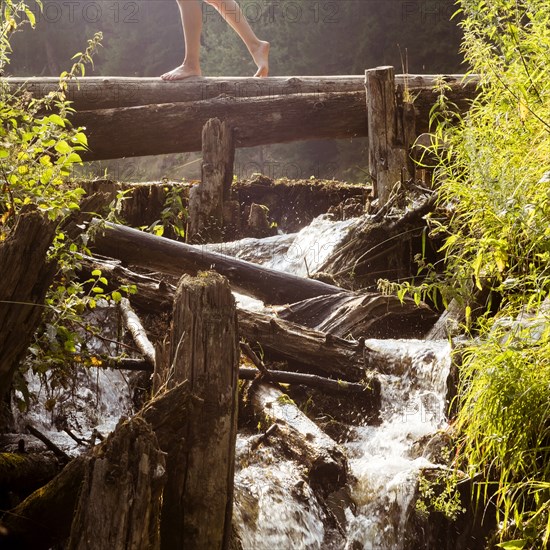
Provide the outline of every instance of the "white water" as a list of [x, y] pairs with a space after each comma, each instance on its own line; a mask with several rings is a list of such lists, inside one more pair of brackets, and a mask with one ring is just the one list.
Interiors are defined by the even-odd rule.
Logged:
[[357, 507], [355, 514], [348, 510], [348, 541], [345, 548], [364, 548], [368, 550], [399, 550], [403, 547], [405, 522], [415, 493], [417, 479], [420, 469], [434, 465], [425, 458], [411, 456], [412, 447], [415, 442], [445, 427], [445, 399], [450, 363], [450, 345], [446, 342], [428, 342], [416, 340], [367, 340], [366, 345], [379, 352], [390, 351], [400, 357], [396, 365], [395, 374], [382, 376], [382, 393], [381, 424], [377, 426], [366, 426], [355, 428], [357, 440], [345, 444], [351, 469], [358, 481], [353, 489], [353, 497]]

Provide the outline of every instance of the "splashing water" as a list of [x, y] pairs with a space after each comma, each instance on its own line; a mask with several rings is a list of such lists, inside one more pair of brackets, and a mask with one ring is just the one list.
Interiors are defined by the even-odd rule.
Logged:
[[381, 422], [379, 426], [366, 426], [355, 428], [356, 440], [346, 444], [350, 466], [357, 481], [353, 489], [353, 498], [357, 505], [355, 514], [348, 510], [348, 540], [345, 549], [363, 548], [367, 550], [399, 550], [403, 548], [405, 522], [416, 492], [417, 479], [420, 469], [434, 465], [424, 457], [414, 457], [412, 453], [414, 443], [446, 426], [445, 409], [448, 376], [450, 367], [450, 346], [446, 341], [432, 342], [416, 340], [366, 340], [366, 346], [395, 359], [393, 374], [381, 377], [382, 407], [380, 412]]

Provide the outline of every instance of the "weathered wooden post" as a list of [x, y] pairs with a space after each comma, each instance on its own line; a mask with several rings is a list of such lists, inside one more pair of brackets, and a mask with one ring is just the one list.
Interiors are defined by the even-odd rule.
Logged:
[[235, 303], [227, 279], [210, 271], [195, 278], [184, 276], [181, 280], [175, 295], [170, 347], [171, 374], [168, 386], [188, 379], [191, 393], [203, 401], [202, 407], [189, 421], [185, 438], [174, 442], [166, 458], [168, 480], [164, 491], [161, 524], [161, 549], [211, 550], [228, 548], [231, 532], [235, 444], [237, 427], [237, 392], [239, 352]]
[[225, 122], [221, 122], [218, 118], [208, 119], [203, 128], [202, 137], [202, 182], [191, 189], [189, 199], [189, 242], [206, 242], [218, 240], [222, 237], [224, 221], [224, 205], [229, 199], [229, 192], [232, 181], [235, 150], [232, 128]]
[[365, 79], [368, 123], [369, 163], [369, 172], [373, 182], [374, 195], [379, 199], [380, 206], [386, 203], [396, 183], [408, 177], [410, 172], [409, 149], [410, 143], [414, 138], [414, 111], [411, 104], [403, 101], [403, 89], [396, 90], [394, 68], [389, 65], [367, 70]]

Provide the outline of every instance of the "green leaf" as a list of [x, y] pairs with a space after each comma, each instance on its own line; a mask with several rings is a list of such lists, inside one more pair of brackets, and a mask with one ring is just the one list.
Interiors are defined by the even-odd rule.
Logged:
[[528, 540], [524, 539], [515, 539], [517, 540], [507, 541], [502, 543], [498, 543], [496, 546], [505, 550], [520, 550], [524, 548]]
[[102, 271], [100, 269], [96, 269], [92, 271], [91, 274], [94, 277], [100, 277], [102, 275]]
[[7, 158], [9, 155], [8, 151], [4, 149], [0, 150], [0, 159], [5, 158]]
[[48, 117], [48, 119], [49, 121], [59, 126], [64, 127], [65, 127], [65, 121], [63, 118], [56, 114], [53, 114]]
[[70, 154], [72, 151], [72, 147], [64, 140], [60, 140], [60, 141], [56, 143], [55, 147], [54, 147], [57, 152], [61, 154]]

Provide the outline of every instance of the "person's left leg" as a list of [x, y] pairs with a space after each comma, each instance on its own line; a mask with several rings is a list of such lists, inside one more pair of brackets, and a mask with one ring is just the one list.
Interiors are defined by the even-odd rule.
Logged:
[[256, 77], [264, 77], [268, 76], [269, 70], [269, 42], [258, 39], [236, 1], [234, 0], [206, 0], [204, 1], [216, 8], [222, 16], [237, 33], [246, 45], [257, 67]]

